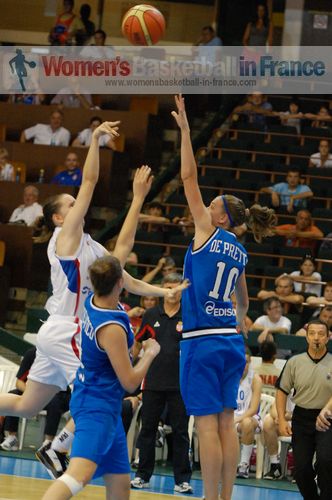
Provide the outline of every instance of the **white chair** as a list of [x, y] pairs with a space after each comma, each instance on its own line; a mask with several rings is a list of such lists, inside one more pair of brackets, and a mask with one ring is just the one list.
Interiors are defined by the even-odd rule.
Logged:
[[16, 383], [16, 375], [18, 370], [18, 366], [14, 365], [0, 365], [0, 393], [8, 393], [10, 390], [15, 389]]
[[280, 445], [280, 460], [282, 476], [286, 476], [287, 474], [287, 457], [288, 451], [291, 445], [291, 437], [289, 436], [279, 436], [278, 440]]
[[[261, 479], [263, 471], [264, 453], [265, 448], [262, 441], [261, 435], [257, 433], [256, 438], [256, 442], [257, 446], [256, 451], [256, 478]], [[265, 416], [269, 413], [271, 407], [275, 400], [274, 396], [263, 394], [261, 396], [259, 414], [263, 422]]]
[[257, 367], [261, 365], [262, 361], [262, 357], [258, 356], [251, 356], [250, 362], [250, 366], [253, 370]]
[[[47, 413], [45, 410], [41, 410], [36, 416], [31, 419], [36, 420], [39, 422], [39, 428], [37, 441], [40, 445], [43, 442], [44, 432], [46, 420]], [[25, 418], [21, 417], [20, 424], [18, 434], [19, 446], [19, 450], [22, 450], [24, 442], [27, 427], [28, 421], [28, 420], [32, 420], [30, 419]]]
[[23, 339], [27, 342], [28, 342], [33, 345], [36, 346], [37, 342], [37, 333], [30, 333], [28, 332], [24, 334]]
[[128, 450], [129, 462], [131, 463], [134, 458], [134, 454], [136, 446], [135, 446], [139, 430], [140, 424], [139, 426], [138, 418], [142, 404], [141, 402], [140, 402], [132, 418], [131, 424], [127, 433], [127, 446]]
[[285, 359], [281, 359], [277, 358], [278, 359], [275, 359], [274, 363], [277, 368], [281, 370], [283, 369], [286, 362], [286, 360]]

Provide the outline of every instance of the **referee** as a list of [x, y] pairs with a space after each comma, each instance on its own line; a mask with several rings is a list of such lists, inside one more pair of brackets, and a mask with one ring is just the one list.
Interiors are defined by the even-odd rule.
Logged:
[[[316, 428], [316, 419], [332, 395], [332, 355], [326, 350], [329, 337], [328, 325], [320, 320], [314, 320], [308, 323], [306, 337], [308, 345], [307, 352], [295, 356], [288, 360], [276, 384], [277, 388], [276, 402], [279, 421], [279, 430], [281, 435], [292, 436], [292, 444], [294, 456], [295, 468], [294, 476], [300, 492], [305, 500], [332, 500], [332, 427], [328, 428], [325, 432], [319, 432]], [[287, 395], [294, 389], [293, 401], [296, 405], [293, 414], [291, 428], [285, 417]], [[318, 493], [315, 479], [316, 475], [320, 494]], [[316, 452], [316, 460], [313, 466], [313, 460]]]

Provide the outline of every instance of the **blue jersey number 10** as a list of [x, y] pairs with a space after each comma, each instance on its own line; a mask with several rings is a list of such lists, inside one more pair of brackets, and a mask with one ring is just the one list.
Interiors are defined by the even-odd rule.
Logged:
[[[239, 275], [239, 271], [236, 267], [231, 268], [228, 274], [227, 279], [224, 285], [223, 280], [226, 264], [223, 262], [218, 262], [217, 265], [218, 270], [213, 288], [209, 293], [209, 296], [217, 300], [218, 300], [222, 293], [222, 300], [225, 302], [230, 301], [230, 296], [233, 292], [235, 283]], [[223, 285], [223, 290], [220, 290], [222, 284]]]

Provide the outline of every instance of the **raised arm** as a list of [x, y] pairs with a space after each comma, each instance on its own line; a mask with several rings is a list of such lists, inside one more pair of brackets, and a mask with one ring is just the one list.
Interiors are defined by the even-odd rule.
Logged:
[[210, 213], [203, 202], [198, 183], [197, 168], [196, 162], [194, 156], [190, 135], [190, 130], [186, 114], [183, 96], [175, 96], [175, 101], [177, 108], [177, 112], [173, 110], [172, 115], [175, 119], [181, 131], [181, 177], [184, 187], [186, 198], [193, 217], [196, 231], [199, 230], [204, 238], [204, 234], [208, 237], [215, 228], [212, 226]]
[[82, 183], [75, 202], [68, 212], [63, 223], [62, 229], [57, 240], [57, 251], [59, 255], [73, 255], [78, 247], [83, 231], [83, 222], [91, 201], [95, 187], [99, 177], [99, 149], [98, 142], [100, 135], [105, 133], [116, 136], [119, 135], [117, 131], [119, 122], [105, 122], [93, 131], [92, 139], [83, 169], [83, 174]]
[[135, 236], [139, 215], [146, 196], [150, 190], [153, 178], [151, 175], [151, 170], [146, 164], [139, 169], [137, 169], [135, 175], [133, 183], [133, 199], [125, 220], [117, 240], [113, 255], [119, 259], [119, 260], [123, 268], [131, 251], [134, 245]]
[[151, 296], [163, 297], [167, 296], [172, 297], [179, 291], [183, 290], [189, 286], [189, 282], [185, 281], [178, 286], [172, 289], [155, 286], [150, 284], [134, 278], [125, 271], [123, 271], [124, 285], [125, 289], [131, 293], [137, 295], [146, 296], [153, 295]]

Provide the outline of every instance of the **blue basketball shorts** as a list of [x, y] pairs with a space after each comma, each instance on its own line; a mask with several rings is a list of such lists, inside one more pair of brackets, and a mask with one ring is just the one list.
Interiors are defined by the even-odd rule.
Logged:
[[115, 417], [109, 413], [92, 410], [81, 409], [73, 412], [73, 416], [76, 428], [71, 454], [71, 458], [84, 458], [96, 463], [98, 467], [93, 477], [97, 478], [107, 474], [130, 474], [130, 468], [127, 447], [126, 437], [122, 423], [121, 414]]
[[182, 396], [188, 415], [200, 416], [220, 413], [225, 409], [236, 409], [238, 388], [245, 366], [245, 347], [242, 335], [208, 335], [204, 337], [188, 339], [180, 341], [180, 387]]

